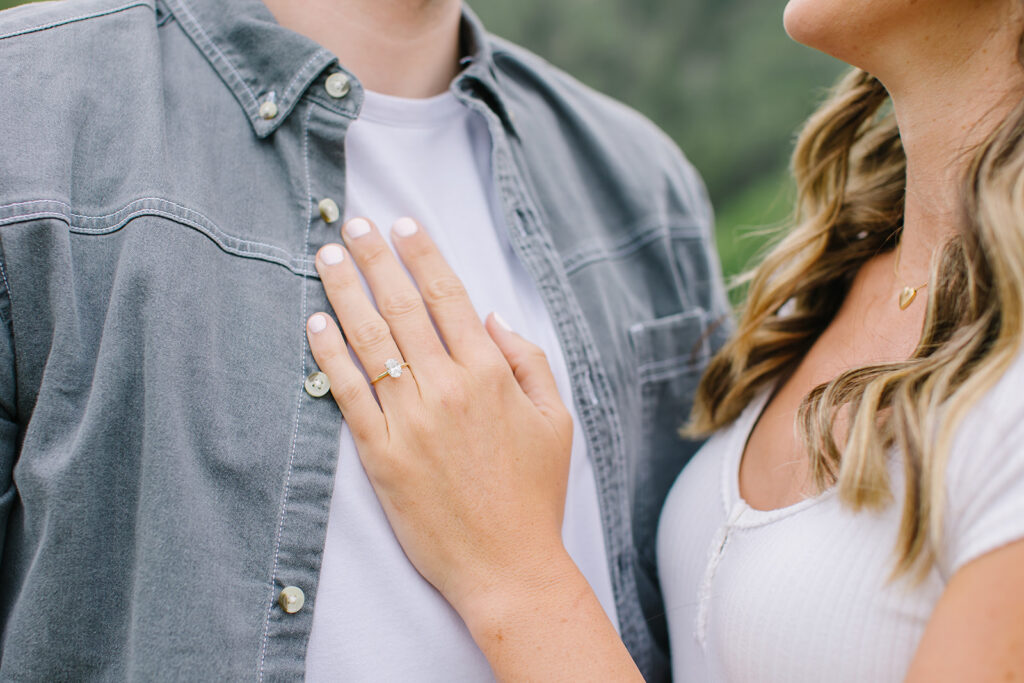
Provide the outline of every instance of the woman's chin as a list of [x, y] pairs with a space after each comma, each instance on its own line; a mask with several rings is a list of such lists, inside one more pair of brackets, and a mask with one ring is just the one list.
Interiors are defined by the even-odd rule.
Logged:
[[827, 48], [828, 44], [836, 38], [837, 29], [841, 26], [841, 22], [836, 21], [835, 12], [829, 12], [829, 2], [823, 2], [819, 0], [790, 0], [785, 7], [783, 18], [784, 28], [792, 40], [812, 48], [831, 53]]
[[863, 56], [857, 46], [856, 35], [871, 35], [871, 43], [879, 37], [863, 25], [868, 18], [862, 13], [855, 12], [844, 2], [836, 2], [832, 0], [790, 0], [785, 7], [783, 18], [784, 28], [792, 40], [851, 64], [858, 66], [857, 61]]

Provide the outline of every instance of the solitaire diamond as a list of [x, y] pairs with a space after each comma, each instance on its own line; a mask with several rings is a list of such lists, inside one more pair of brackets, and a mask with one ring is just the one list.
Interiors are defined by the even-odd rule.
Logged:
[[389, 375], [394, 378], [399, 378], [403, 372], [400, 361], [393, 359], [389, 359], [385, 362], [385, 366]]

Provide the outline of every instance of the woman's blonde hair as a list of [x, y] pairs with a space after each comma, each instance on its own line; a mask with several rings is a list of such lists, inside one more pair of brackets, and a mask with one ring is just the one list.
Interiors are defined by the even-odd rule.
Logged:
[[[810, 392], [799, 407], [798, 424], [814, 483], [821, 491], [835, 485], [842, 502], [855, 510], [882, 508], [892, 501], [886, 454], [894, 445], [904, 454], [905, 498], [897, 547], [896, 575], [917, 571], [919, 576], [934, 563], [941, 531], [946, 458], [955, 429], [970, 407], [1001, 377], [1018, 351], [1024, 320], [1024, 102], [1020, 103], [978, 149], [974, 150], [964, 186], [961, 228], [933, 262], [923, 335], [910, 360], [852, 369]], [[795, 227], [769, 252], [761, 264], [745, 278], [750, 286], [735, 334], [712, 361], [700, 383], [687, 435], [705, 435], [732, 422], [759, 391], [791, 372], [837, 313], [855, 274], [868, 259], [897, 245], [902, 227], [906, 184], [906, 159], [886, 90], [876, 78], [856, 68], [841, 79], [824, 105], [811, 117], [798, 139], [792, 164], [799, 191]], [[836, 418], [842, 413], [849, 428], [844, 444], [836, 436]]]

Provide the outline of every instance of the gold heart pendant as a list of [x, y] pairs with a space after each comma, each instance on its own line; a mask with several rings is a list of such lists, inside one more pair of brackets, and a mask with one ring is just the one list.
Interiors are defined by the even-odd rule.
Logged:
[[901, 310], [906, 310], [914, 300], [916, 297], [918, 290], [911, 287], [905, 286], [899, 296], [898, 304]]

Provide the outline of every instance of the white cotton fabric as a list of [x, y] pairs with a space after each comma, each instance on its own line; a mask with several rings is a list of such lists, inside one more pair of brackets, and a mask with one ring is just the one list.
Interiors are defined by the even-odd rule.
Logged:
[[[494, 196], [491, 169], [491, 141], [484, 119], [466, 108], [450, 93], [424, 100], [403, 99], [368, 92], [359, 117], [346, 136], [347, 191], [345, 219], [364, 215], [374, 221], [386, 236], [395, 219], [409, 215], [425, 226], [465, 285], [481, 318], [496, 310], [517, 332], [546, 350], [564, 401], [572, 408], [571, 382], [556, 334], [537, 289], [517, 259], [505, 235], [500, 203]], [[489, 667], [456, 613], [408, 562], [395, 538], [363, 470], [347, 426], [343, 429], [338, 465], [306, 664], [308, 681], [481, 681], [494, 679]], [[568, 550], [593, 587], [606, 611], [617, 624], [596, 486], [582, 431], [576, 426], [563, 536]]]
[[894, 454], [890, 468], [896, 502], [880, 513], [853, 513], [841, 505], [833, 491], [775, 511], [752, 510], [739, 496], [738, 474], [744, 446], [766, 402], [767, 393], [752, 403], [734, 424], [714, 435], [684, 470], [671, 491], [662, 514], [658, 538], [659, 569], [670, 627], [674, 680], [684, 682], [842, 683], [902, 681], [935, 605], [952, 575], [970, 560], [1024, 537], [1024, 405], [1019, 388], [1024, 382], [1024, 362], [1019, 358], [1005, 377], [976, 405], [958, 430], [947, 469], [944, 544], [938, 563], [920, 586], [904, 580], [889, 582], [902, 505], [904, 479], [899, 456]]

